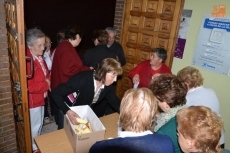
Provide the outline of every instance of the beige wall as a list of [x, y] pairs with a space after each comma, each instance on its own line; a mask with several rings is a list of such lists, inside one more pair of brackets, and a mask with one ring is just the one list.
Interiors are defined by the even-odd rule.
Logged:
[[[196, 44], [196, 42], [201, 24], [203, 17], [204, 14], [211, 14], [214, 5], [225, 4], [227, 9], [227, 17], [230, 17], [230, 0], [185, 0], [185, 2], [184, 9], [188, 9], [193, 10], [191, 19], [188, 33], [186, 43], [183, 59], [174, 58], [172, 68], [173, 73], [175, 74], [181, 69], [186, 66], [192, 65], [192, 60]], [[204, 86], [206, 87], [213, 88], [216, 92], [219, 99], [221, 112], [221, 115], [224, 121], [225, 131], [225, 148], [230, 149], [230, 112], [230, 80], [230, 76], [227, 76], [223, 75], [204, 69], [200, 67], [195, 67], [200, 70], [204, 78]]]

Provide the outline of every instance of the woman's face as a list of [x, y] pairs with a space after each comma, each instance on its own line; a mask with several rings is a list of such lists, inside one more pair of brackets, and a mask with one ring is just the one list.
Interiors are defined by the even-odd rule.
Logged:
[[72, 43], [73, 47], [77, 47], [80, 43], [81, 42], [81, 38], [78, 33], [76, 36], [76, 39], [71, 41], [73, 42]]
[[155, 52], [151, 55], [150, 60], [150, 65], [153, 66], [158, 66], [162, 64], [162, 59], [159, 58], [156, 52]]
[[107, 86], [111, 85], [112, 84], [117, 81], [117, 74], [114, 72], [108, 72], [107, 74], [106, 72], [105, 81], [104, 85]]
[[167, 112], [170, 110], [170, 106], [165, 102], [162, 102], [158, 100], [158, 105], [161, 109], [162, 111]]
[[41, 37], [43, 38], [39, 38], [35, 41], [33, 46], [28, 46], [31, 52], [36, 56], [42, 56], [43, 54], [43, 52], [45, 48], [45, 37]]
[[99, 43], [97, 38], [93, 41], [95, 46], [97, 46]]
[[184, 137], [177, 129], [178, 133], [177, 131], [178, 139], [178, 140], [181, 150], [185, 153], [191, 152], [189, 150], [189, 148], [188, 139], [184, 138]]
[[49, 37], [45, 37], [45, 43], [46, 51], [49, 51], [51, 47], [51, 41]]

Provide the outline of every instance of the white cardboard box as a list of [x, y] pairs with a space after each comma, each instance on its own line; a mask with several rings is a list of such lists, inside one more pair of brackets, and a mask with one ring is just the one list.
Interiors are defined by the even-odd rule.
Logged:
[[93, 130], [93, 132], [84, 134], [76, 134], [75, 130], [67, 115], [65, 115], [64, 120], [64, 129], [68, 138], [69, 141], [74, 151], [74, 153], [88, 153], [91, 146], [97, 141], [104, 140], [105, 132], [105, 128], [104, 126], [96, 115], [91, 108], [87, 105], [82, 105], [84, 106], [80, 106], [70, 107], [70, 109], [77, 113], [81, 118], [86, 120], [89, 121]]

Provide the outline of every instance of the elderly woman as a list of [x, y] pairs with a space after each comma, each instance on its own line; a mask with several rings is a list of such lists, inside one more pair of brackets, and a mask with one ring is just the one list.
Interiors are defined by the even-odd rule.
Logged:
[[153, 49], [153, 53], [151, 56], [150, 60], [143, 61], [143, 62], [138, 65], [133, 69], [130, 71], [128, 76], [131, 78], [134, 85], [136, 84], [139, 87], [149, 87], [151, 80], [153, 76], [166, 73], [171, 74], [173, 74], [172, 73], [169, 67], [164, 64], [167, 58], [167, 52], [165, 49], [161, 48], [155, 48]]
[[[59, 43], [55, 51], [55, 53], [53, 59], [52, 67], [51, 72], [51, 88], [52, 90], [56, 88], [59, 84], [64, 83], [65, 83], [75, 74], [85, 70], [89, 70], [91, 68], [84, 66], [77, 52], [74, 47], [77, 47], [80, 43], [83, 36], [83, 30], [77, 25], [69, 25], [65, 32], [65, 39]], [[55, 117], [56, 124], [58, 125], [58, 129], [64, 128], [63, 127], [63, 121], [64, 117], [59, 111], [52, 99], [51, 100], [50, 102], [52, 111], [54, 113]]]
[[47, 66], [49, 70], [50, 71], [51, 71], [52, 63], [51, 54], [52, 56], [53, 49], [51, 49], [51, 43], [52, 43], [49, 36], [46, 36], [45, 39], [45, 48], [43, 56], [47, 65]]
[[[214, 90], [210, 88], [207, 88], [203, 86], [203, 80], [204, 80], [199, 70], [194, 67], [188, 66], [184, 68], [177, 73], [177, 77], [180, 81], [186, 85], [188, 90], [187, 89], [186, 101], [187, 99], [186, 105], [191, 106], [204, 106], [208, 107], [218, 115], [220, 116], [220, 110], [219, 101], [217, 96]], [[222, 135], [220, 139], [220, 143], [223, 149], [224, 147], [224, 131], [222, 131]]]
[[[70, 120], [73, 124], [77, 124], [76, 121], [77, 114], [71, 110], [68, 106], [72, 106], [87, 105], [91, 106], [91, 107], [97, 116], [100, 117], [104, 115], [105, 109], [108, 103], [115, 110], [119, 113], [120, 101], [115, 92], [115, 87], [111, 85], [117, 80], [117, 76], [122, 74], [122, 69], [120, 63], [114, 59], [110, 58], [106, 58], [99, 64], [96, 71], [91, 70], [78, 73], [73, 76], [67, 83], [61, 84], [55, 89], [51, 93], [52, 98], [62, 112], [63, 114], [67, 114]], [[67, 101], [64, 99], [71, 93], [77, 93], [73, 103]]]
[[173, 141], [175, 152], [179, 153], [181, 152], [177, 139], [176, 121], [175, 116], [178, 110], [182, 109], [182, 108], [186, 107], [185, 102], [186, 104], [186, 89], [183, 85], [177, 78], [176, 76], [167, 74], [161, 74], [161, 75], [154, 78], [150, 86], [150, 88], [158, 100], [158, 105], [160, 110], [160, 114], [157, 117], [156, 121], [156, 125], [154, 129], [155, 132], [159, 134], [168, 135], [171, 139]]
[[210, 108], [202, 106], [190, 106], [190, 107], [179, 110], [176, 116], [178, 127], [177, 127], [179, 143], [181, 148], [184, 153], [196, 152], [209, 153], [222, 153], [219, 142], [221, 136], [221, 132], [223, 129], [223, 123], [221, 119], [216, 113], [212, 112]]
[[28, 96], [30, 115], [30, 120], [32, 139], [32, 147], [34, 151], [34, 152], [38, 152], [37, 147], [33, 139], [41, 133], [41, 129], [43, 124], [45, 99], [47, 96], [47, 91], [49, 90], [50, 86], [49, 71], [43, 58], [43, 52], [45, 48], [45, 35], [41, 30], [35, 29], [29, 29], [26, 33], [26, 44], [27, 46], [26, 51], [26, 55], [31, 58], [32, 61], [33, 59], [33, 68], [31, 73], [31, 64], [28, 60], [26, 64], [27, 68], [27, 74], [33, 74], [32, 77], [27, 79], [28, 89]]
[[98, 142], [93, 145], [90, 150], [90, 153], [95, 153], [99, 152], [108, 153], [128, 153], [126, 152], [133, 153], [149, 153], [153, 152], [160, 153], [174, 153], [173, 145], [169, 137], [162, 135], [154, 134], [150, 131], [157, 109], [157, 105], [156, 100], [154, 96], [149, 89], [145, 88], [140, 88], [138, 89], [131, 89], [126, 92], [122, 100], [120, 110], [120, 117], [119, 117], [121, 128], [122, 126], [123, 131], [119, 132], [118, 138], [111, 139]]

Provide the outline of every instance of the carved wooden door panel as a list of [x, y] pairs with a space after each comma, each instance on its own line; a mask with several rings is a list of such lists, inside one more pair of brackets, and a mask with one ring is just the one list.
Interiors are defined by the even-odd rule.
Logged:
[[18, 152], [23, 153], [28, 153], [32, 152], [30, 126], [29, 111], [28, 107], [27, 92], [26, 69], [25, 49], [24, 18], [24, 11], [23, 0], [5, 0], [6, 20], [7, 33], [8, 41], [8, 46], [10, 65], [10, 72], [12, 91], [12, 98], [14, 115], [15, 121], [15, 125], [17, 144]]
[[121, 81], [119, 81], [117, 91], [117, 95], [121, 98], [126, 90], [132, 88], [132, 83], [128, 75], [129, 71], [135, 67], [139, 63], [150, 58], [153, 48], [160, 47], [164, 47], [167, 51], [168, 57], [165, 64], [171, 67], [174, 54], [173, 55], [176, 43], [182, 8], [183, 8], [184, 0], [125, 0], [125, 5], [122, 33], [121, 39], [121, 43], [124, 49], [125, 54], [127, 62], [123, 69], [124, 71]]

